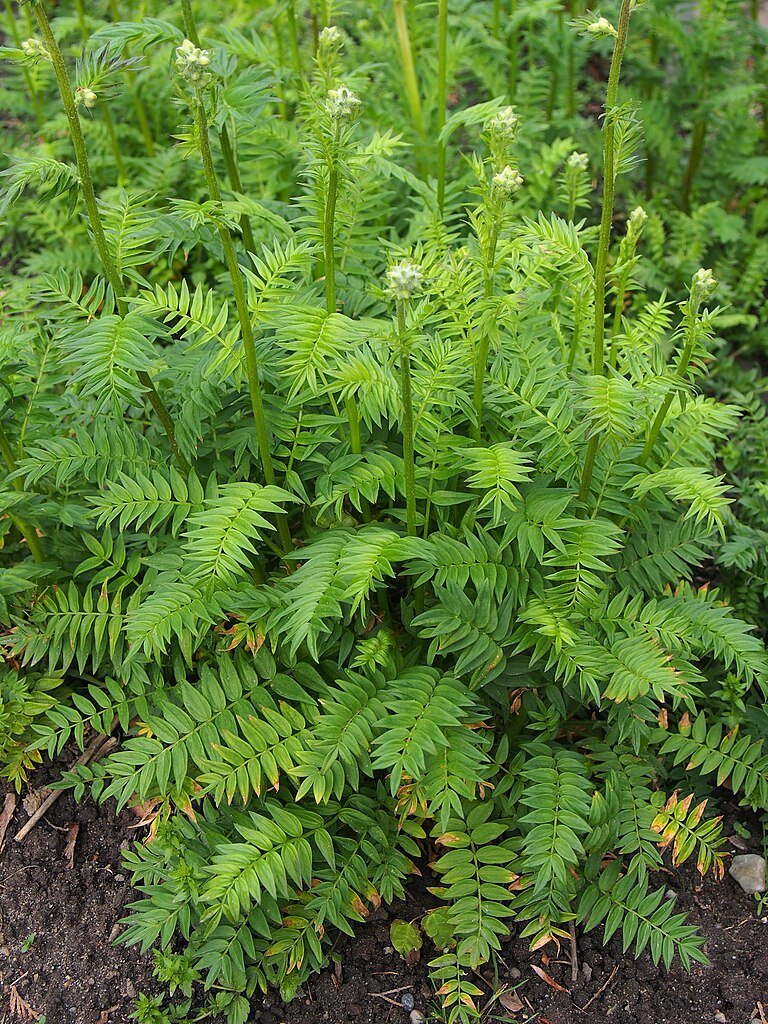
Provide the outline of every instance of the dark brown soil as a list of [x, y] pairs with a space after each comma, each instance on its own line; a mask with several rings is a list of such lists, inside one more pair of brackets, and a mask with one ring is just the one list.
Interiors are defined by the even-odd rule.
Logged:
[[[28, 816], [19, 801], [0, 862], [0, 1023], [17, 1024], [10, 1011], [13, 990], [50, 1024], [128, 1024], [135, 992], [152, 990], [150, 959], [111, 943], [131, 892], [119, 866], [121, 849], [136, 836], [128, 827], [136, 821], [128, 814], [115, 819], [111, 807], [78, 806], [65, 794], [21, 845], [12, 838]], [[755, 916], [756, 903], [727, 876], [720, 884], [687, 868], [659, 876], [659, 881], [678, 893], [678, 904], [706, 936], [711, 967], [697, 968], [689, 975], [676, 966], [670, 971], [654, 967], [647, 955], [637, 960], [623, 956], [618, 940], [602, 948], [599, 932], [577, 935], [579, 977], [572, 983], [569, 944], [530, 955], [524, 943], [513, 941], [505, 946], [499, 982], [516, 989], [524, 1007], [516, 1016], [496, 1002], [484, 1020], [569, 1024], [745, 1024], [768, 1021], [768, 920]], [[427, 1016], [433, 1008], [425, 960], [409, 969], [390, 946], [389, 924], [395, 917], [414, 919], [433, 903], [422, 880], [412, 886], [410, 901], [376, 911], [354, 941], [341, 937], [336, 945], [337, 967], [311, 980], [293, 1003], [286, 1005], [273, 993], [254, 1002], [252, 1022], [273, 1024], [409, 1024], [410, 996], [416, 1009]], [[73, 866], [68, 868], [65, 848], [70, 826], [79, 823]], [[542, 968], [552, 981], [570, 991], [558, 992], [535, 974], [531, 966]], [[491, 991], [489, 981], [478, 977], [478, 984]], [[756, 839], [749, 849], [759, 852]]]
[[[128, 827], [137, 821], [130, 813], [115, 817], [114, 807], [97, 807], [89, 801], [79, 806], [65, 793], [20, 844], [13, 837], [29, 818], [20, 799], [8, 830], [5, 847], [0, 857], [0, 1023], [24, 1020], [23, 1011], [11, 1014], [13, 989], [37, 1015], [45, 1015], [46, 1024], [128, 1024], [136, 992], [153, 990], [150, 959], [112, 943], [132, 895], [127, 876], [120, 871], [121, 847], [130, 843], [135, 835]], [[78, 824], [72, 867], [67, 864], [66, 848], [72, 824]]]

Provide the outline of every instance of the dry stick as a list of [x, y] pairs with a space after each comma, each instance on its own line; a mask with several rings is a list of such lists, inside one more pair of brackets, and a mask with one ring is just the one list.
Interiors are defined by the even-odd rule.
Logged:
[[[95, 244], [108, 281], [113, 291], [119, 315], [125, 317], [127, 310], [123, 283], [109, 252], [95, 194], [85, 142], [66, 66], [43, 5], [43, 0], [35, 0], [34, 5], [36, 17], [47, 48], [50, 54], [60, 94], [66, 114], [80, 178], [81, 189]], [[187, 474], [191, 468], [188, 461], [181, 451], [176, 440], [173, 421], [149, 374], [145, 371], [138, 371], [137, 376], [164, 429], [173, 453], [182, 471]]]
[[[105, 739], [102, 734], [98, 734], [81, 755], [72, 767], [85, 765], [102, 757], [117, 745], [117, 740], [110, 736]], [[38, 809], [14, 837], [16, 842], [22, 842], [29, 833], [59, 798], [64, 790], [55, 790], [45, 799]]]
[[7, 793], [5, 799], [2, 812], [0, 814], [0, 851], [1, 853], [5, 845], [5, 839], [8, 827], [15, 811], [17, 803], [17, 797], [15, 793]]
[[572, 984], [578, 980], [579, 968], [577, 944], [575, 926], [572, 920], [568, 925], [570, 937], [571, 955], [571, 972]]
[[618, 965], [615, 965], [606, 982], [601, 987], [588, 1001], [583, 1008], [578, 1008], [585, 1012], [591, 1004], [602, 994], [612, 981], [619, 969]]

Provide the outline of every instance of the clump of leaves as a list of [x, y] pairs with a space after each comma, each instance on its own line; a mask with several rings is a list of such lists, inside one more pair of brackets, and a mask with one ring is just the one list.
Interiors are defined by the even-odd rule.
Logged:
[[[614, 204], [641, 140], [633, 105], [621, 102], [620, 76], [634, 5], [624, 0], [614, 19], [590, 14], [581, 25], [609, 60], [599, 218], [574, 219], [595, 204], [586, 153], [525, 117], [543, 95], [535, 60], [522, 76], [517, 21], [511, 30], [504, 83], [472, 46], [489, 35], [485, 5], [473, 5], [466, 36], [453, 34], [441, 3], [434, 59], [420, 85], [410, 34], [426, 31], [396, 4], [398, 54], [382, 54], [378, 25], [323, 23], [329, 5], [282, 5], [221, 27], [214, 4], [198, 27], [189, 0], [163, 18], [49, 21], [43, 0], [23, 8], [40, 33], [8, 52], [46, 144], [22, 139], [4, 180], [14, 272], [6, 287], [0, 345], [7, 360], [1, 420], [4, 575], [0, 579], [9, 774], [21, 781], [36, 758], [96, 732], [121, 731], [121, 747], [100, 762], [65, 773], [64, 784], [152, 817], [151, 840], [125, 856], [138, 891], [122, 941], [156, 949], [158, 977], [184, 999], [175, 1009], [146, 996], [137, 1011], [143, 1021], [183, 1019], [194, 984], [231, 1024], [246, 1021], [252, 995], [276, 984], [286, 999], [328, 959], [334, 933], [352, 934], [378, 904], [402, 897], [416, 862], [430, 855], [440, 904], [422, 922], [434, 980], [450, 1021], [470, 1021], [481, 1009], [471, 973], [497, 956], [513, 926], [536, 948], [560, 939], [576, 921], [659, 961], [706, 962], [703, 941], [654, 879], [665, 849], [721, 873], [720, 827], [698, 795], [705, 781], [728, 786], [753, 808], [768, 804], [767, 724], [761, 710], [768, 664], [762, 643], [714, 589], [695, 585], [695, 570], [734, 525], [716, 454], [738, 418], [735, 406], [698, 394], [722, 312], [712, 305], [716, 274], [701, 268], [642, 296], [641, 209], [614, 239]], [[446, 97], [449, 78], [471, 63], [486, 100], [453, 111], [429, 109], [425, 96]], [[567, 37], [567, 110], [586, 41]], [[407, 118], [382, 85], [405, 67]], [[407, 957], [419, 948], [413, 935], [397, 938]]]

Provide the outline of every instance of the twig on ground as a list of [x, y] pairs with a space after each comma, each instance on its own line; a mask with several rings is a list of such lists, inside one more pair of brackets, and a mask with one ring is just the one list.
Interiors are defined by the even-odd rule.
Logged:
[[619, 969], [617, 964], [612, 970], [608, 978], [600, 988], [587, 1002], [584, 1007], [578, 1007], [584, 1013], [589, 1007], [604, 991], [609, 985], [615, 976]]
[[578, 980], [579, 968], [577, 944], [575, 926], [574, 922], [570, 921], [568, 926], [570, 935], [571, 957], [571, 978], [573, 984]]
[[[117, 744], [117, 740], [111, 737], [106, 738], [99, 734], [89, 745], [73, 766], [84, 765], [96, 760], [108, 753]], [[55, 790], [47, 797], [36, 811], [14, 837], [16, 842], [21, 842], [44, 816], [62, 794], [63, 790]]]
[[392, 1005], [402, 1009], [402, 1004], [398, 1002], [383, 994], [377, 993], [373, 993], [369, 992], [368, 994], [370, 997], [382, 999]]
[[0, 814], [0, 854], [5, 846], [6, 833], [17, 804], [17, 797], [15, 793], [8, 793], [5, 798], [2, 811]]

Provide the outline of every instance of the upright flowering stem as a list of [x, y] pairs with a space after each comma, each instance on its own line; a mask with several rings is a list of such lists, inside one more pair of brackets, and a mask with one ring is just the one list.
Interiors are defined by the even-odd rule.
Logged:
[[447, 64], [448, 0], [438, 0], [438, 73], [436, 130], [438, 138], [437, 163], [437, 195], [438, 205], [441, 215], [444, 210], [447, 150], [447, 143], [439, 138], [446, 120], [447, 91]]
[[[243, 342], [249, 391], [263, 473], [267, 484], [274, 485], [276, 480], [269, 444], [269, 438], [258, 371], [254, 335], [243, 278], [230, 230], [220, 219], [217, 226], [234, 293], [237, 312]], [[222, 202], [208, 136], [208, 123], [202, 91], [196, 88], [193, 103], [196, 135], [204, 169], [208, 190], [211, 198], [218, 206]], [[277, 517], [280, 539], [286, 552], [291, 546], [291, 538], [286, 516], [282, 514]]]
[[[606, 272], [610, 247], [615, 189], [615, 135], [614, 112], [616, 106], [621, 66], [626, 44], [632, 5], [632, 0], [622, 0], [618, 29], [616, 30], [614, 48], [609, 74], [603, 125], [604, 141], [604, 179], [601, 218], [597, 257], [595, 267], [595, 315], [593, 345], [592, 372], [596, 375], [603, 375], [606, 370], [604, 349], [605, 325]], [[588, 497], [600, 438], [596, 434], [590, 439], [582, 471], [579, 493], [582, 502]]]
[[508, 86], [509, 102], [514, 104], [516, 97], [520, 58], [519, 53], [520, 34], [517, 22], [517, 0], [510, 0], [510, 18], [512, 25], [510, 30], [508, 52]]
[[[712, 293], [717, 285], [711, 270], [701, 269], [694, 276], [689, 297], [684, 306], [683, 318], [684, 322], [685, 341], [678, 360], [675, 372], [681, 386], [692, 358], [697, 335], [698, 313], [700, 306]], [[668, 390], [651, 424], [644, 447], [639, 460], [641, 466], [646, 464], [653, 450], [670, 408], [679, 387], [673, 385]]]
[[[42, 0], [34, 0], [34, 9], [43, 38], [50, 55], [68, 122], [80, 179], [80, 186], [95, 245], [107, 279], [113, 291], [119, 315], [126, 316], [127, 308], [123, 283], [109, 252], [95, 194], [85, 142], [69, 78], [62, 54], [51, 28]], [[176, 460], [182, 470], [187, 473], [191, 467], [177, 444], [173, 421], [149, 374], [145, 371], [138, 371], [137, 376], [163, 427]]]
[[397, 299], [397, 330], [400, 348], [401, 389], [403, 408], [403, 446], [404, 476], [406, 495], [406, 528], [409, 536], [416, 536], [416, 497], [414, 435], [414, 421], [412, 395], [410, 344], [408, 340], [405, 316], [405, 299]]
[[[39, 538], [33, 526], [14, 514], [10, 514], [9, 517], [26, 541], [33, 558], [36, 562], [44, 561], [43, 549]], [[14, 452], [1, 422], [0, 423], [0, 452], [10, 474], [14, 473], [17, 468]], [[15, 489], [20, 492], [23, 488], [21, 481], [15, 477], [12, 482]]]
[[598, 249], [595, 270], [595, 318], [592, 369], [594, 374], [604, 374], [605, 295], [606, 273], [610, 247], [615, 189], [615, 127], [613, 117], [617, 100], [620, 72], [627, 39], [632, 0], [623, 0], [609, 74], [604, 117], [604, 184]]
[[[24, 66], [23, 73], [33, 106], [35, 112], [35, 116], [39, 129], [43, 129], [44, 119], [39, 97], [31, 74], [28, 68]], [[22, 37], [17, 24], [11, 0], [5, 0], [5, 9], [9, 31], [17, 48], [21, 48], [22, 41]]]
[[[219, 133], [219, 141], [227, 174], [232, 190], [237, 193], [243, 194], [242, 182], [235, 154], [234, 146], [225, 122]], [[201, 47], [200, 40], [190, 0], [181, 0], [182, 15], [186, 37], [197, 47]], [[255, 242], [250, 219], [246, 213], [242, 213], [239, 219], [244, 244], [247, 252], [255, 252]]]
[[406, 528], [409, 536], [416, 536], [416, 501], [414, 427], [411, 369], [410, 344], [406, 321], [406, 308], [412, 297], [420, 292], [423, 286], [423, 274], [420, 266], [405, 259], [387, 270], [386, 279], [389, 292], [396, 301], [396, 335], [399, 347], [401, 379], [401, 397], [403, 409], [402, 428], [404, 479], [406, 502]]
[[[336, 313], [335, 221], [339, 184], [339, 148], [342, 143], [342, 130], [344, 125], [353, 122], [358, 115], [361, 104], [359, 99], [343, 84], [337, 88], [329, 90], [325, 106], [325, 113], [328, 119], [327, 132], [324, 139], [328, 177], [324, 201], [323, 224], [323, 267], [325, 286], [326, 310], [329, 316]], [[351, 452], [361, 454], [360, 418], [356, 400], [352, 394], [346, 400]], [[324, 48], [334, 30], [326, 26], [321, 34], [319, 54], [325, 52]]]
[[[396, 32], [405, 84], [405, 88], [408, 101], [414, 130], [421, 145], [424, 135], [424, 127], [422, 107], [416, 71], [411, 44], [405, 8], [402, 0], [393, 0], [393, 7]], [[421, 154], [417, 153], [417, 162], [421, 163]]]
[[[517, 132], [518, 120], [513, 108], [508, 106], [490, 119], [486, 126], [485, 138], [490, 148], [492, 165], [497, 170], [488, 186], [483, 169], [482, 186], [486, 193], [486, 199], [476, 218], [476, 228], [482, 252], [483, 276], [483, 298], [488, 301], [494, 293], [496, 260], [499, 235], [504, 222], [506, 205], [523, 183], [523, 179], [515, 166], [504, 162], [508, 157]], [[490, 335], [484, 330], [475, 347], [473, 362], [473, 389], [474, 423], [472, 427], [472, 435], [477, 442], [481, 441], [482, 431], [484, 382], [490, 346]]]

